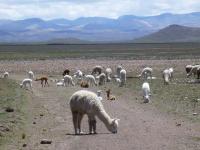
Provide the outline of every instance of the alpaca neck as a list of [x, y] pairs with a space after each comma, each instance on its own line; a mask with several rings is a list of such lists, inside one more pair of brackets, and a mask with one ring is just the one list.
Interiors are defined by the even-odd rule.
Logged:
[[108, 129], [109, 129], [109, 125], [112, 123], [112, 120], [108, 114], [104, 111], [99, 111], [97, 114], [98, 118], [103, 122]]

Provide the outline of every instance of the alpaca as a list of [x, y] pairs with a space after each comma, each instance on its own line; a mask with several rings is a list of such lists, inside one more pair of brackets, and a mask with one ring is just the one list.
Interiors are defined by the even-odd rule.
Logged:
[[170, 80], [172, 80], [173, 79], [174, 69], [172, 68], [167, 69], [169, 70], [170, 74]]
[[32, 91], [32, 79], [26, 78], [24, 79], [23, 79], [22, 83], [20, 85], [21, 88], [27, 88], [27, 86], [28, 84], [30, 88]]
[[36, 78], [35, 82], [36, 81], [41, 81], [42, 88], [43, 86], [44, 88], [47, 84], [49, 87], [48, 78], [46, 77], [42, 77], [40, 78]]
[[98, 98], [97, 94], [96, 94], [93, 92], [85, 90], [81, 90], [76, 92], [70, 97], [70, 102], [69, 102], [72, 114], [73, 120], [74, 130], [76, 135], [82, 133], [81, 128], [81, 121], [83, 117], [84, 114], [87, 114], [88, 117], [89, 129], [90, 134], [95, 133], [96, 133], [96, 121], [95, 116], [97, 116], [105, 125], [109, 131], [113, 133], [117, 133], [118, 123], [119, 119], [113, 119], [108, 115], [104, 109], [103, 105], [99, 99]]
[[81, 81], [80, 86], [83, 88], [89, 88], [89, 86], [88, 82], [84, 81]]
[[65, 75], [69, 75], [70, 71], [71, 70], [68, 69], [64, 70], [62, 75], [65, 76]]
[[[192, 67], [189, 73], [187, 73], [187, 77], [190, 77], [192, 74], [197, 75], [197, 71], [199, 67], [200, 69], [200, 65], [196, 65], [192, 66]], [[198, 77], [197, 76], [197, 78], [198, 78]]]
[[193, 66], [191, 65], [186, 65], [185, 69], [187, 74], [190, 72]]
[[151, 94], [150, 93], [150, 87], [148, 82], [144, 82], [142, 85], [142, 89], [144, 101], [144, 103], [149, 103]]
[[143, 77], [141, 78], [147, 79], [149, 76], [152, 80], [152, 73], [153, 69], [149, 67], [147, 67], [143, 69], [141, 73], [138, 77]]
[[74, 86], [75, 84], [73, 80], [72, 76], [68, 75], [65, 75], [64, 78], [64, 84], [65, 86], [70, 85]]
[[106, 92], [107, 96], [107, 100], [116, 100], [116, 97], [115, 96], [110, 94], [111, 92], [111, 90], [109, 88]]
[[125, 85], [126, 83], [126, 71], [127, 70], [123, 69], [120, 71], [120, 82], [119, 86], [121, 87]]
[[95, 74], [100, 75], [102, 73], [103, 69], [103, 67], [101, 66], [96, 66], [92, 69], [92, 73], [90, 74], [95, 75], [97, 75]]
[[99, 78], [99, 82], [98, 85], [104, 85], [106, 81], [106, 77], [105, 73], [101, 73], [98, 77]]
[[169, 82], [171, 74], [169, 69], [165, 69], [163, 72], [164, 85], [165, 84], [169, 84]]
[[89, 85], [89, 86], [93, 85], [97, 86], [97, 83], [95, 77], [92, 75], [87, 75], [85, 76], [85, 80]]
[[74, 77], [77, 78], [82, 78], [83, 76], [83, 75], [82, 71], [78, 70], [74, 73]]
[[63, 79], [58, 82], [56, 84], [57, 88], [59, 86], [64, 86], [64, 79]]
[[119, 78], [120, 78], [120, 71], [123, 69], [121, 65], [118, 65], [116, 71], [117, 75], [114, 77]]
[[112, 69], [110, 68], [106, 68], [106, 74], [105, 72], [106, 76], [106, 82], [110, 82], [111, 80]]
[[31, 79], [34, 79], [34, 73], [30, 70], [28, 73], [28, 77]]
[[8, 78], [9, 77], [9, 73], [8, 72], [4, 72], [3, 77], [4, 78]]

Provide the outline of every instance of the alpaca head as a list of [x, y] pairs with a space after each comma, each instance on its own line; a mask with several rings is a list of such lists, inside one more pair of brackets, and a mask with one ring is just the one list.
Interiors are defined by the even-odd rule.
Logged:
[[150, 99], [150, 95], [145, 95], [144, 98], [144, 103], [149, 103]]
[[117, 133], [118, 125], [120, 123], [118, 123], [120, 119], [112, 119], [112, 121], [108, 129], [109, 131], [113, 133]]
[[20, 84], [21, 89], [23, 86], [23, 84]]

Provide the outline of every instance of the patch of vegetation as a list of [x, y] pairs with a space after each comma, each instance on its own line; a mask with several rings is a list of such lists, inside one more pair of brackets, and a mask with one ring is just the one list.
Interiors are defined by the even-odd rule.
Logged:
[[[164, 85], [163, 83], [163, 79], [162, 78], [158, 78], [158, 79], [150, 81], [149, 79], [149, 82], [150, 86], [152, 95], [151, 99], [154, 106], [161, 111], [165, 111], [164, 112], [176, 114], [194, 120], [192, 121], [199, 120], [200, 120], [200, 100], [199, 102], [200, 96], [199, 94], [200, 84], [191, 84], [182, 82], [178, 82], [177, 80], [171, 82], [173, 83], [168, 85]], [[138, 91], [134, 93], [141, 93], [141, 86], [143, 82], [143, 81], [136, 79], [132, 79], [128, 81], [129, 84], [127, 85], [131, 90], [136, 91]], [[177, 79], [183, 81], [184, 81], [184, 78], [181, 78]], [[197, 115], [193, 115], [193, 113], [197, 113]], [[142, 93], [141, 95], [138, 95], [138, 97], [141, 97]]]
[[143, 43], [139, 44], [135, 43], [120, 43], [118, 44], [77, 44], [55, 45], [0, 45], [0, 60], [26, 60], [35, 59], [40, 60], [51, 59], [60, 58], [58, 59], [66, 58], [70, 59], [75, 58], [84, 59], [97, 58], [130, 59], [189, 59], [200, 58], [200, 43], [152, 43], [148, 44]]
[[[24, 130], [24, 127], [26, 118], [27, 110], [27, 106], [26, 108], [27, 103], [26, 98], [27, 100], [27, 96], [25, 93], [19, 86], [15, 81], [6, 79], [0, 79], [0, 149], [6, 149], [8, 145], [17, 145], [19, 144], [18, 140], [21, 139], [21, 136]], [[8, 110], [12, 110], [13, 111], [8, 111]]]

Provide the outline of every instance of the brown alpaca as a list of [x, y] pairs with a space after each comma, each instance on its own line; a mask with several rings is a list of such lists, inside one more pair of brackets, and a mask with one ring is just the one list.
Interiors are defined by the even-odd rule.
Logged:
[[116, 97], [115, 96], [110, 94], [111, 92], [111, 90], [109, 89], [106, 91], [107, 95], [107, 100], [116, 100]]
[[85, 81], [81, 81], [80, 86], [83, 88], [89, 88], [89, 84]]
[[45, 87], [47, 84], [49, 86], [48, 82], [48, 78], [46, 77], [40, 77], [42, 78], [38, 78], [34, 81], [39, 81], [40, 79], [42, 87]]

